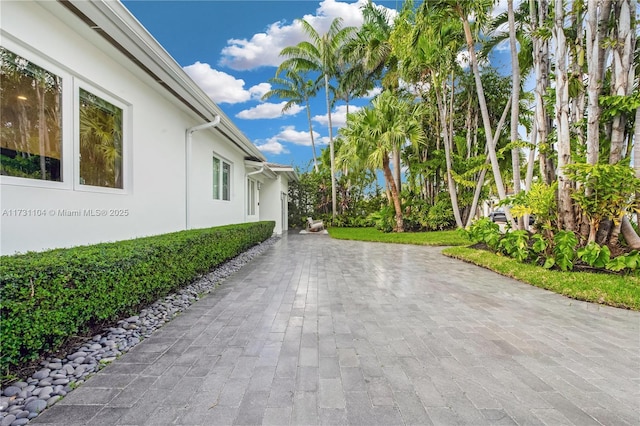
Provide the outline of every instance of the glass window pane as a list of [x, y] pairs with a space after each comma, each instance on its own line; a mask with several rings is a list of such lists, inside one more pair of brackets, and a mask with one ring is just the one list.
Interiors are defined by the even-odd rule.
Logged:
[[0, 174], [4, 175], [61, 182], [62, 140], [61, 124], [62, 120], [61, 98], [62, 94], [62, 78], [32, 63], [7, 49], [0, 47]]
[[227, 163], [223, 162], [222, 179], [222, 187], [223, 195], [222, 199], [225, 200], [230, 200], [230, 165]]
[[214, 157], [213, 160], [213, 199], [220, 199], [220, 161], [219, 159]]
[[80, 184], [113, 188], [123, 188], [123, 161], [122, 157], [123, 147], [122, 109], [85, 90], [80, 89], [80, 121], [79, 125], [80, 131]]

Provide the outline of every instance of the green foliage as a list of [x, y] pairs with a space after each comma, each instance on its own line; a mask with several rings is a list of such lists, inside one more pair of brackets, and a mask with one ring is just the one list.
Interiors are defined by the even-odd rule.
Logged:
[[601, 246], [594, 242], [592, 242], [581, 248], [577, 252], [577, 257], [588, 265], [593, 267], [600, 268], [604, 268], [610, 260], [610, 249], [606, 246]]
[[505, 254], [521, 262], [523, 262], [529, 258], [529, 250], [528, 245], [529, 235], [528, 231], [522, 230], [517, 230], [506, 233], [500, 241], [498, 245], [499, 249]]
[[633, 250], [633, 251], [617, 257], [607, 262], [606, 267], [609, 270], [618, 272], [627, 269], [631, 272], [635, 271], [640, 270], [640, 252], [637, 250]]
[[553, 256], [548, 258], [544, 265], [545, 268], [550, 268], [555, 265], [563, 271], [572, 270], [573, 268], [573, 262], [576, 256], [575, 249], [578, 243], [578, 239], [574, 233], [570, 231], [560, 230], [555, 235], [553, 239], [554, 244], [553, 251]]
[[395, 222], [395, 210], [392, 206], [387, 205], [382, 207], [379, 211], [371, 213], [368, 217], [368, 221], [372, 222], [377, 230], [384, 232], [391, 232], [394, 230]]
[[472, 224], [466, 232], [469, 239], [477, 243], [481, 242], [484, 243], [493, 250], [497, 250], [501, 235], [499, 225], [493, 222], [488, 217], [483, 217], [472, 223]]
[[443, 230], [452, 228], [455, 224], [453, 210], [450, 198], [448, 197], [438, 197], [438, 201], [430, 208], [426, 220], [426, 229], [431, 230]]
[[557, 208], [556, 201], [557, 181], [550, 185], [538, 182], [532, 184], [529, 191], [523, 191], [513, 197], [508, 198], [507, 204], [512, 205], [511, 212], [514, 216], [519, 217], [529, 214], [533, 214], [536, 218], [536, 222], [546, 229], [551, 229], [556, 221]]
[[598, 164], [594, 165], [578, 163], [566, 166], [565, 170], [569, 178], [580, 184], [580, 188], [572, 193], [572, 197], [580, 207], [593, 226], [597, 226], [603, 219], [608, 219], [617, 223], [625, 212], [633, 208], [639, 208], [640, 200], [635, 200], [635, 193], [640, 191], [640, 179], [636, 178], [631, 167], [621, 164]]
[[271, 236], [274, 228], [274, 222], [251, 223], [178, 232], [162, 235], [118, 242], [2, 257], [0, 265], [0, 327], [2, 334], [0, 345], [0, 371], [3, 375], [10, 369], [55, 350], [70, 336], [77, 335], [92, 325], [134, 313], [142, 306], [149, 304], [189, 283], [195, 278]]
[[535, 254], [539, 255], [543, 255], [547, 250], [549, 246], [549, 242], [547, 240], [543, 235], [539, 234], [534, 234], [531, 238], [532, 242], [531, 249]]

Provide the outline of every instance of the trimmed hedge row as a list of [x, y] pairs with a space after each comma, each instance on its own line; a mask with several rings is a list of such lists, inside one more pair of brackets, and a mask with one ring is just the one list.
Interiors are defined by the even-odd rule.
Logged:
[[117, 242], [0, 257], [0, 375], [6, 374], [14, 367], [37, 358], [60, 347], [69, 336], [76, 335], [94, 324], [132, 314], [139, 308], [167, 295], [188, 284], [200, 275], [270, 237], [274, 228], [274, 222], [268, 221], [186, 231]]

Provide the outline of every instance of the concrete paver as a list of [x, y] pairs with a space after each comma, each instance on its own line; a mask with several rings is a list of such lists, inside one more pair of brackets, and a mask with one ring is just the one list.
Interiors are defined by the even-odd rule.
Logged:
[[305, 425], [309, 424], [388, 425], [521, 425], [525, 424], [640, 425], [640, 313], [575, 301], [443, 256], [438, 248], [331, 240], [328, 236], [289, 234], [230, 278], [219, 287], [31, 422], [43, 425], [254, 425]]

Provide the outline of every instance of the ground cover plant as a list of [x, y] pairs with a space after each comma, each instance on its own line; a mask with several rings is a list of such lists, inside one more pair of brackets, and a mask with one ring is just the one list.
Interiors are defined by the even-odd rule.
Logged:
[[57, 349], [71, 337], [80, 335], [97, 324], [109, 322], [134, 313], [143, 307], [189, 283], [199, 276], [270, 237], [274, 228], [274, 222], [268, 221], [185, 231], [138, 239], [2, 257], [0, 264], [0, 328], [2, 335], [0, 342], [0, 372], [2, 376], [10, 375], [11, 370]]

